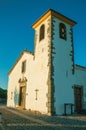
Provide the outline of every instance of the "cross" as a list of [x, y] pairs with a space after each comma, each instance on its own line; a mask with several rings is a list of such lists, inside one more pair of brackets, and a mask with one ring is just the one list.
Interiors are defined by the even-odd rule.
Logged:
[[37, 94], [39, 90], [37, 89], [35, 90], [36, 94], [36, 99], [35, 100], [39, 99], [37, 98]]

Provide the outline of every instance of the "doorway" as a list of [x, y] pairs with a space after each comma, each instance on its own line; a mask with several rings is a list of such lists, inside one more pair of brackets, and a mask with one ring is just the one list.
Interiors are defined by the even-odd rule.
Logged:
[[82, 101], [83, 89], [84, 88], [76, 86], [74, 87], [74, 91], [75, 103], [75, 112], [80, 113], [81, 113], [82, 109]]
[[26, 94], [26, 87], [20, 87], [19, 102], [19, 106], [20, 106], [24, 109], [25, 108], [25, 104]]

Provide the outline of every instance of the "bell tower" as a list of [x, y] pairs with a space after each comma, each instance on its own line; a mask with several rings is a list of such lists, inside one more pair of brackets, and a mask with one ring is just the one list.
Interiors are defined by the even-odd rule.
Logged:
[[[45, 95], [46, 99], [46, 106], [47, 112], [49, 115], [57, 113], [60, 113], [61, 110], [59, 111], [58, 112], [57, 107], [61, 105], [62, 101], [61, 95], [62, 97], [63, 95], [63, 90], [64, 88], [72, 86], [72, 85], [71, 81], [69, 84], [69, 81], [73, 75], [74, 73], [74, 54], [73, 39], [73, 35], [72, 28], [76, 23], [76, 22], [55, 11], [51, 9], [50, 9], [37, 21], [31, 26], [35, 29], [35, 46], [34, 57], [36, 65], [40, 66], [39, 67], [39, 77], [42, 76], [47, 75], [46, 78], [46, 80], [44, 80], [45, 84], [47, 84]], [[46, 85], [42, 87], [44, 88]], [[60, 92], [62, 93], [59, 93]]]
[[[71, 94], [71, 97], [73, 97], [72, 88], [73, 80], [72, 80], [74, 76], [74, 52], [73, 37], [73, 33], [72, 29], [76, 22], [55, 11], [53, 10], [51, 10], [52, 14], [51, 12], [51, 95], [53, 98], [53, 102], [51, 99], [51, 104], [53, 104], [52, 111], [53, 112], [60, 113], [58, 114], [62, 113], [64, 108], [62, 107], [65, 101], [66, 102], [71, 102], [71, 99], [69, 98]], [[67, 92], [69, 89], [69, 93], [67, 95]], [[64, 102], [63, 101], [63, 96], [64, 98]], [[54, 101], [54, 105], [53, 103]], [[57, 109], [58, 108], [60, 109]]]

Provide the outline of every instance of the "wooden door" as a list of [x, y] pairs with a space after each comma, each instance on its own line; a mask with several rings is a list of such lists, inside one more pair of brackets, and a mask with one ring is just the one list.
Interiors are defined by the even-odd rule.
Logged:
[[77, 113], [81, 113], [82, 107], [82, 94], [83, 92], [82, 87], [74, 87], [74, 91], [75, 101], [75, 110]]
[[20, 87], [20, 92], [19, 105], [23, 108], [25, 108], [25, 104], [26, 92], [26, 87]]

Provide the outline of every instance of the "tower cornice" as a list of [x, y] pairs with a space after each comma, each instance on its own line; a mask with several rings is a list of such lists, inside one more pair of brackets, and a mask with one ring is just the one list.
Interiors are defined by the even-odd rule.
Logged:
[[53, 16], [71, 25], [72, 26], [73, 26], [77, 23], [76, 22], [69, 18], [65, 16], [58, 12], [51, 9], [49, 9], [46, 13], [39, 18], [32, 26], [33, 29], [34, 27], [34, 29], [38, 26], [45, 20], [50, 16]]

